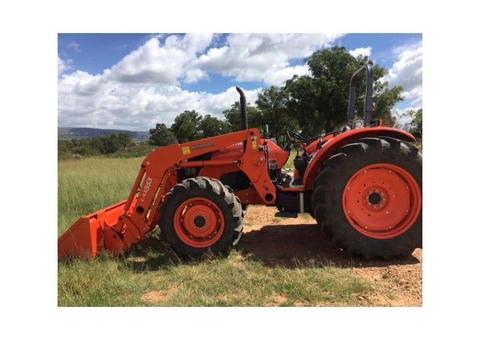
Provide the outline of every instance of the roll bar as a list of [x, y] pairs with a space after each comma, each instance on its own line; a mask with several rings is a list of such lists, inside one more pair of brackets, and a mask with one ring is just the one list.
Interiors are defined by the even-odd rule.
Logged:
[[355, 115], [355, 104], [357, 97], [356, 88], [361, 75], [365, 72], [366, 74], [366, 87], [364, 105], [364, 122], [365, 126], [370, 125], [372, 119], [373, 109], [373, 66], [371, 61], [368, 61], [352, 75], [350, 82], [349, 93], [349, 97], [347, 117], [348, 124], [352, 122]]

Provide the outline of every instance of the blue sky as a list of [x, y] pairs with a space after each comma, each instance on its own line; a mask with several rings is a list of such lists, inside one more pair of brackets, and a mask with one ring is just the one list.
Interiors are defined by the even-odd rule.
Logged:
[[405, 89], [406, 100], [396, 107], [399, 113], [409, 108], [421, 107], [421, 96], [422, 38], [420, 34], [263, 34], [58, 34], [59, 79], [59, 126], [84, 126], [104, 128], [123, 128], [137, 130], [145, 130], [159, 121], [171, 124], [174, 116], [185, 109], [194, 109], [221, 117], [221, 112], [235, 100], [234, 86], [238, 85], [247, 90], [247, 98], [252, 104], [262, 88], [280, 84], [295, 74], [309, 74], [305, 60], [313, 51], [335, 45], [342, 45], [354, 55], [365, 54], [389, 70], [388, 81], [393, 85], [402, 85]]

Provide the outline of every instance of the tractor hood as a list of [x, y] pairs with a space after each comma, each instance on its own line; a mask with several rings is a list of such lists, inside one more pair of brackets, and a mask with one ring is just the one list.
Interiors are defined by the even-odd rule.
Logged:
[[278, 165], [278, 168], [282, 168], [288, 160], [289, 156], [289, 152], [288, 152], [283, 149], [277, 144], [275, 140], [271, 139], [267, 139], [265, 140], [261, 140], [263, 145], [265, 143], [268, 149], [268, 156], [269, 164], [271, 165], [275, 163]]
[[[287, 161], [289, 157], [289, 153], [276, 144], [275, 140], [271, 139], [261, 139], [259, 144], [267, 147], [269, 164], [277, 164], [279, 168], [283, 167]], [[214, 153], [211, 158], [216, 160], [225, 159], [239, 159], [243, 152], [243, 143], [236, 143], [220, 151]]]

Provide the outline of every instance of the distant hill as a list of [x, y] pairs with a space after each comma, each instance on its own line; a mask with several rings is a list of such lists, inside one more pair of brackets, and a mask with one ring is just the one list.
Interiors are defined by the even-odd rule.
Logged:
[[84, 139], [102, 136], [107, 136], [113, 134], [126, 133], [130, 135], [133, 139], [138, 140], [147, 140], [149, 137], [149, 132], [145, 131], [134, 131], [122, 130], [108, 129], [86, 128], [80, 128], [58, 127], [58, 139]]

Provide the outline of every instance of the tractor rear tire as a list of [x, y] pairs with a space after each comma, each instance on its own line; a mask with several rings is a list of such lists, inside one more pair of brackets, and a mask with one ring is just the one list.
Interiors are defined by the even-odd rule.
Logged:
[[421, 199], [422, 177], [422, 155], [415, 146], [407, 142], [389, 137], [378, 137], [376, 138], [363, 138], [339, 148], [322, 166], [316, 178], [312, 198], [312, 210], [325, 235], [337, 246], [351, 255], [358, 255], [367, 259], [374, 258], [388, 259], [400, 256], [408, 256], [418, 247], [422, 247], [422, 216]]
[[206, 177], [188, 178], [174, 186], [167, 195], [161, 209], [159, 224], [162, 237], [173, 249], [180, 256], [186, 258], [199, 258], [206, 254], [221, 255], [227, 255], [232, 246], [236, 245], [241, 237], [243, 229], [243, 219], [241, 202], [231, 189], [223, 184], [219, 180]]

